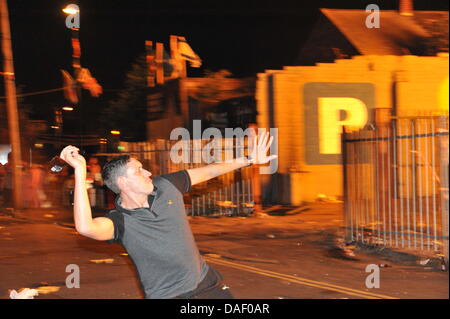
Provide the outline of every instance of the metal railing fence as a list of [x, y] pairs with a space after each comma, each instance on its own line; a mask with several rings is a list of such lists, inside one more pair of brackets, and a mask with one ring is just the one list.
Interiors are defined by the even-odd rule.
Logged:
[[[203, 183], [194, 186], [192, 191], [185, 195], [185, 199], [187, 214], [193, 216], [232, 216], [247, 215], [253, 212], [254, 203], [252, 177], [253, 171], [252, 167], [247, 167], [225, 174]], [[131, 154], [143, 163], [143, 165], [151, 171], [153, 175], [160, 175], [186, 169], [201, 167], [207, 165], [205, 156], [208, 151], [210, 155], [215, 155], [211, 150], [207, 151], [210, 140], [189, 140], [184, 142], [183, 149], [186, 155], [184, 162], [176, 163], [171, 159], [170, 153], [174, 145], [178, 141], [166, 140], [156, 140], [147, 142], [125, 143], [121, 144], [124, 148], [123, 154]], [[246, 140], [242, 140], [237, 143], [236, 139], [221, 139], [222, 151], [220, 158], [234, 158], [239, 151], [243, 155], [246, 148]]]
[[448, 264], [448, 221], [449, 207], [448, 172], [449, 160], [448, 145], [449, 126], [448, 117], [431, 117], [420, 117], [394, 118], [390, 124], [343, 134], [343, 155], [345, 206], [346, 239], [367, 244], [410, 249], [428, 250], [443, 254]]

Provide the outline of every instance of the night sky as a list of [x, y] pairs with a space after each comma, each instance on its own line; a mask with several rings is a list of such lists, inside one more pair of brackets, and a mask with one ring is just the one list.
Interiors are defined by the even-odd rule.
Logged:
[[[203, 61], [201, 69], [188, 68], [188, 76], [201, 76], [206, 69], [214, 70], [228, 69], [237, 77], [254, 76], [265, 69], [278, 68], [292, 64], [316, 19], [320, 8], [344, 8], [363, 9], [373, 1], [288, 1], [284, 0], [232, 1], [181, 1], [167, 0], [151, 1], [115, 0], [101, 1], [16, 0], [8, 1], [10, 14], [14, 60], [17, 84], [24, 86], [23, 91], [28, 92], [57, 88], [63, 86], [59, 69], [71, 70], [71, 55], [70, 30], [65, 27], [65, 14], [60, 10], [70, 3], [79, 3], [81, 14], [80, 37], [82, 52], [81, 66], [88, 67], [105, 90], [105, 95], [96, 102], [103, 105], [122, 87], [126, 72], [135, 58], [144, 52], [144, 40], [162, 41], [169, 50], [169, 34], [184, 35], [190, 45]], [[37, 117], [43, 116], [45, 109], [65, 102], [60, 92], [25, 99], [33, 106]], [[448, 10], [448, 2], [444, 1], [415, 1], [414, 6], [416, 10]], [[383, 1], [379, 3], [380, 9], [398, 9], [398, 1]]]

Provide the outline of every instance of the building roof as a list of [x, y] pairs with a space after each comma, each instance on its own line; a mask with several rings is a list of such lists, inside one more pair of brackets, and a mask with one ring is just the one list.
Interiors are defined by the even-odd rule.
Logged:
[[448, 11], [414, 11], [414, 16], [402, 16], [395, 10], [380, 10], [380, 28], [367, 28], [365, 22], [370, 13], [364, 10], [340, 9], [321, 9], [321, 11], [336, 27], [361, 54], [382, 55], [433, 55], [438, 52], [448, 52]]

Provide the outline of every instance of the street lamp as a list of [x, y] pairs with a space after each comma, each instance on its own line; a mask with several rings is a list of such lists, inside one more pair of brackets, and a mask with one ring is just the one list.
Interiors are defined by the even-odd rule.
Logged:
[[69, 15], [73, 15], [79, 13], [79, 10], [77, 9], [72, 5], [68, 5], [66, 8], [62, 9], [63, 12]]

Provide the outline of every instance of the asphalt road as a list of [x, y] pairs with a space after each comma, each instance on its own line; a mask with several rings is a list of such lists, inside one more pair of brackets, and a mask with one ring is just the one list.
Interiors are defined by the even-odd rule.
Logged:
[[[396, 254], [387, 249], [380, 253], [354, 247], [351, 254], [345, 253], [337, 243], [342, 236], [342, 208], [340, 204], [321, 203], [310, 206], [307, 210], [291, 216], [229, 217], [214, 218], [196, 217], [190, 219], [192, 229], [201, 253], [208, 262], [222, 272], [226, 285], [231, 288], [236, 298], [255, 299], [337, 299], [448, 298], [448, 272], [419, 263], [422, 257], [410, 254]], [[22, 211], [14, 217], [0, 216], [0, 298], [9, 298], [9, 289], [39, 288], [40, 294], [35, 299], [107, 299], [111, 298], [128, 299], [143, 298], [134, 267], [121, 246], [93, 240], [79, 235], [73, 227], [70, 211], [54, 209]], [[380, 288], [366, 288], [366, 278], [371, 274], [365, 271], [369, 264], [380, 265]], [[72, 274], [66, 271], [67, 265], [77, 265], [80, 271], [80, 288], [66, 288], [66, 278]]]

